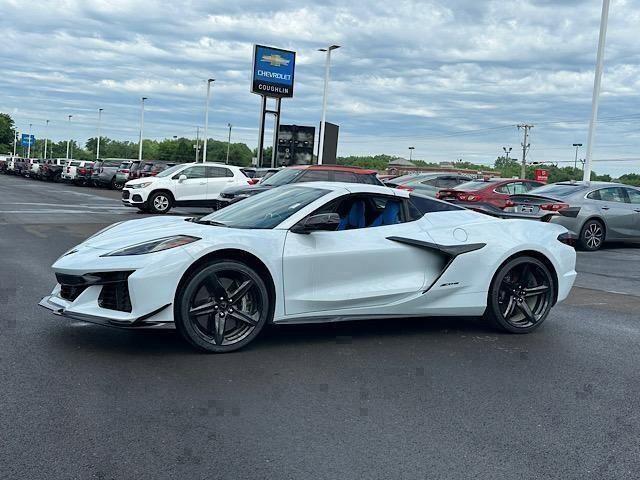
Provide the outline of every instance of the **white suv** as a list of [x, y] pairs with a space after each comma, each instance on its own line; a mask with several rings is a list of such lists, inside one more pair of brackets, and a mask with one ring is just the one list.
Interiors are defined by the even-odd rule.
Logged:
[[153, 177], [145, 177], [129, 181], [124, 186], [122, 193], [122, 201], [124, 205], [155, 213], [166, 213], [174, 206], [190, 206], [207, 207], [216, 205], [216, 199], [222, 190], [231, 186], [249, 185], [249, 178], [236, 166], [207, 162], [205, 163], [190, 163], [176, 165], [165, 170]]
[[73, 160], [69, 160], [64, 166], [61, 175], [62, 179], [69, 181], [74, 182], [78, 179], [78, 168], [85, 169], [93, 165], [93, 161]]

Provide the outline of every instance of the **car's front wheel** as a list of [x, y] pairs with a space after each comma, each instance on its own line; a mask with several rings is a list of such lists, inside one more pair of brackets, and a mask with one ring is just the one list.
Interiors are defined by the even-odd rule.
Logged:
[[203, 266], [194, 272], [177, 294], [174, 310], [176, 328], [187, 341], [199, 349], [207, 352], [222, 353], [233, 351], [243, 347], [254, 339], [269, 320], [271, 309], [271, 302], [265, 282], [255, 270], [244, 263], [233, 260], [217, 260]]
[[147, 207], [149, 211], [153, 213], [162, 214], [167, 213], [170, 209], [172, 205], [172, 200], [168, 193], [162, 192], [155, 192], [150, 195], [147, 202]]
[[547, 317], [553, 304], [556, 286], [553, 276], [545, 264], [533, 257], [523, 256], [512, 259], [502, 266], [493, 279], [488, 296], [488, 303], [484, 318], [491, 324], [499, 329], [512, 333], [528, 333], [538, 328]]

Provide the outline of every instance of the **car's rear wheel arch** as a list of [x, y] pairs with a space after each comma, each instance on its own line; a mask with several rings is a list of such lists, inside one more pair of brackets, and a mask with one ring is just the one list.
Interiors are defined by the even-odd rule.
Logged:
[[525, 250], [515, 253], [506, 259], [494, 270], [491, 282], [493, 285], [493, 281], [497, 274], [502, 270], [503, 266], [518, 257], [531, 257], [537, 259], [545, 265], [552, 275], [552, 279], [554, 284], [553, 301], [553, 305], [557, 304], [559, 282], [557, 272], [553, 264], [546, 255], [540, 252], [532, 250]]
[[181, 295], [182, 290], [193, 274], [199, 270], [204, 265], [216, 260], [233, 260], [241, 262], [254, 269], [265, 282], [270, 299], [269, 306], [269, 318], [272, 319], [275, 310], [276, 294], [275, 283], [271, 274], [267, 267], [259, 258], [252, 254], [243, 250], [237, 249], [222, 249], [205, 255], [192, 264], [182, 276], [175, 293], [174, 300], [174, 304], [177, 304], [178, 295]]

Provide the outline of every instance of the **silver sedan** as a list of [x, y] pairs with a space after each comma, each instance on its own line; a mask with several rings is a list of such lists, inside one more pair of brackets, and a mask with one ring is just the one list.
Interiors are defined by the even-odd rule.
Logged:
[[521, 217], [525, 216], [563, 225], [576, 237], [580, 246], [586, 250], [597, 250], [607, 241], [640, 241], [640, 189], [623, 184], [606, 182], [562, 182], [537, 188], [525, 195], [514, 195], [510, 197], [512, 206], [505, 210]]

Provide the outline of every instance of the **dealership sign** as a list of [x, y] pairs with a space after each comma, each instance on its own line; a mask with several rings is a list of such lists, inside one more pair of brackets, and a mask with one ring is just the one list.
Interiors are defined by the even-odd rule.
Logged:
[[264, 96], [280, 98], [293, 96], [295, 64], [295, 52], [259, 45], [255, 45], [254, 50], [252, 84], [252, 93], [260, 94]]
[[548, 181], [548, 171], [543, 169], [536, 169], [535, 172], [535, 180], [546, 184]]

